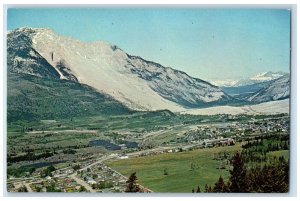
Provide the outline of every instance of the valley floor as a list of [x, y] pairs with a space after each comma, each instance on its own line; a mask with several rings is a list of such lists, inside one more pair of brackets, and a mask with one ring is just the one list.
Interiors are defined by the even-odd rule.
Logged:
[[226, 114], [230, 114], [235, 115], [242, 114], [261, 115], [268, 114], [266, 115], [272, 114], [289, 113], [290, 105], [289, 99], [285, 99], [285, 100], [274, 101], [262, 103], [254, 105], [236, 106], [219, 106], [206, 108], [198, 109], [191, 109], [181, 112], [181, 114], [202, 115], [207, 115]]
[[[95, 192], [124, 192], [126, 188], [128, 175], [137, 172], [138, 182], [147, 192], [190, 192], [199, 185], [203, 191], [205, 184], [213, 185], [220, 175], [227, 181], [231, 166], [229, 160], [235, 152], [241, 150], [241, 144], [267, 135], [288, 136], [289, 130], [289, 115], [285, 114], [269, 115], [214, 115], [210, 116], [192, 115], [181, 115], [173, 114], [167, 111], [159, 112], [142, 112], [129, 115], [85, 117], [59, 120], [42, 120], [34, 122], [16, 122], [8, 124], [7, 145], [7, 191], [12, 192], [24, 191], [31, 192], [80, 192], [84, 191]], [[275, 139], [271, 151], [266, 152], [269, 158], [276, 156], [288, 156], [288, 140], [280, 141]], [[264, 146], [269, 148], [268, 144], [270, 140], [265, 142]], [[221, 159], [215, 156], [220, 155], [225, 156]]]

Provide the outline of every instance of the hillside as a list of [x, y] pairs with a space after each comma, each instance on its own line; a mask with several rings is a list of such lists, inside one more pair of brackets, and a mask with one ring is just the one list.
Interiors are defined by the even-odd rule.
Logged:
[[[43, 77], [49, 77], [48, 72], [40, 72], [29, 62], [33, 62], [36, 65], [42, 61], [45, 67], [52, 66], [51, 72], [56, 79], [70, 80], [91, 86], [99, 92], [107, 94], [131, 108], [135, 110], [155, 110], [168, 109], [174, 111], [180, 111], [183, 109], [191, 107], [205, 107], [213, 105], [222, 105], [232, 103], [233, 99], [219, 88], [212, 85], [200, 79], [194, 78], [180, 71], [165, 67], [157, 63], [145, 60], [136, 56], [131, 56], [116, 46], [101, 41], [86, 43], [62, 36], [58, 35], [51, 30], [47, 29], [41, 29], [21, 28], [13, 31], [8, 34], [9, 41], [8, 46], [12, 52], [17, 51], [20, 42], [25, 44], [26, 54], [18, 55], [10, 53], [11, 57], [9, 59], [12, 66], [13, 72], [20, 72]], [[25, 69], [20, 68], [20, 62]]]
[[290, 97], [290, 75], [285, 75], [269, 83], [269, 85], [268, 85], [259, 91], [249, 98], [247, 99], [250, 101], [258, 103], [263, 102], [279, 100], [285, 99]]
[[105, 115], [111, 115], [128, 114], [132, 112], [129, 109], [120, 103], [111, 98], [96, 91], [91, 87], [67, 80], [59, 80], [43, 78], [25, 74], [8, 73], [7, 100], [7, 120], [10, 122], [21, 120], [29, 120], [27, 121], [46, 119], [59, 119], [76, 117], [80, 116]]
[[270, 84], [273, 81], [266, 81], [257, 83], [254, 84], [246, 85], [235, 87], [221, 87], [222, 90], [228, 94], [236, 98], [241, 100], [245, 100], [254, 94]]
[[169, 110], [173, 112], [179, 112], [201, 108], [220, 106], [228, 106], [251, 104], [284, 99], [289, 97], [289, 79], [287, 75], [274, 81], [271, 80], [282, 74], [269, 72], [255, 76], [252, 80], [256, 80], [260, 82], [245, 86], [220, 88], [200, 79], [192, 77], [185, 73], [136, 56], [129, 55], [118, 47], [101, 41], [85, 43], [74, 39], [58, 35], [49, 29], [20, 28], [7, 33], [8, 94], [8, 121], [21, 119], [66, 118], [81, 115], [85, 116], [103, 114], [121, 114], [131, 112], [131, 110], [140, 111], [146, 111]]

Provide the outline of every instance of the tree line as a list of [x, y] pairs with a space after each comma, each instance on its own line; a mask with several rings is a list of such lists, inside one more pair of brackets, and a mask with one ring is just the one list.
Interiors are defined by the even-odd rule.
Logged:
[[[289, 163], [282, 158], [275, 163], [270, 164], [266, 164], [262, 167], [256, 167], [247, 169], [244, 163], [242, 155], [239, 153], [237, 153], [233, 156], [232, 161], [233, 168], [230, 172], [230, 176], [229, 181], [225, 182], [221, 175], [216, 182], [213, 187], [206, 185], [203, 192], [208, 193], [254, 193], [252, 192], [261, 193], [284, 193], [288, 192], [289, 188]], [[201, 192], [200, 188], [198, 187], [196, 192]], [[194, 187], [191, 192], [195, 192]]]
[[37, 155], [32, 152], [28, 152], [24, 155], [17, 156], [13, 157], [9, 156], [7, 158], [7, 162], [9, 163], [13, 163], [21, 161], [31, 161], [38, 160], [42, 158], [47, 158], [52, 156], [56, 153], [52, 152], [46, 152], [39, 154], [37, 154]]

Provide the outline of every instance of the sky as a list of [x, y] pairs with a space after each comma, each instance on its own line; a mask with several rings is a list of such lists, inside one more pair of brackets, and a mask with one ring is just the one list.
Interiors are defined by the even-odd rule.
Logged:
[[251, 9], [181, 8], [10, 8], [7, 12], [7, 29], [12, 30], [19, 27], [50, 28], [60, 35], [68, 36], [83, 41], [94, 41], [101, 40], [116, 45], [129, 54], [140, 56], [147, 60], [154, 61], [163, 65], [184, 71], [192, 76], [207, 80], [212, 79], [228, 79], [245, 78], [266, 71], [278, 71], [289, 72], [290, 60], [290, 11], [285, 9]]

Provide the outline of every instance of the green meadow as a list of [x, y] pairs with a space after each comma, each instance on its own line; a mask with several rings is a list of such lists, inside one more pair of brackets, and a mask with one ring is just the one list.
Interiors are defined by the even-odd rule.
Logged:
[[225, 169], [219, 169], [221, 161], [217, 160], [213, 160], [215, 154], [227, 152], [228, 153], [234, 153], [237, 151], [241, 150], [240, 144], [235, 146], [204, 149], [195, 150], [186, 152], [174, 153], [167, 153], [153, 156], [149, 156], [119, 160], [109, 161], [106, 164], [128, 177], [132, 172], [136, 172], [140, 184], [156, 192], [178, 192], [189, 193], [199, 185], [202, 192], [204, 189], [206, 184], [213, 186], [217, 179], [221, 176], [227, 181], [229, 174], [229, 163]]

